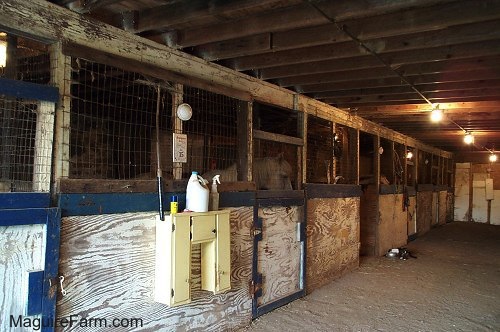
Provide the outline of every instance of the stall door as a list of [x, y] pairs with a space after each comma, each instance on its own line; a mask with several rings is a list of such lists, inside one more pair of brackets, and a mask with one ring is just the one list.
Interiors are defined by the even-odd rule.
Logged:
[[3, 282], [0, 292], [0, 326], [6, 330], [40, 331], [53, 331], [54, 324], [56, 295], [59, 283], [57, 276], [59, 245], [59, 234], [60, 216], [58, 208], [49, 208], [49, 194], [27, 193], [1, 193], [0, 198], [0, 278]]
[[8, 79], [0, 78], [0, 281], [0, 330], [5, 331], [53, 331], [58, 322], [54, 321], [56, 293], [61, 283], [57, 276], [59, 249], [60, 209], [50, 207], [50, 187], [55, 104], [59, 98], [59, 91], [53, 87]]
[[[305, 243], [304, 202], [303, 193], [299, 191], [299, 195], [289, 192], [290, 197], [278, 197], [279, 193], [262, 193], [257, 195], [257, 203], [254, 213], [254, 256], [252, 290], [253, 296], [253, 317], [255, 318], [276, 308], [292, 301], [304, 295], [304, 247]], [[275, 197], [268, 197], [275, 194]]]

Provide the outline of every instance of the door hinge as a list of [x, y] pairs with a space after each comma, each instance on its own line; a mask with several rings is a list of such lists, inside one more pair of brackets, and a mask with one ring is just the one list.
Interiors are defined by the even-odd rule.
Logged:
[[174, 289], [171, 289], [171, 297], [174, 297], [175, 291], [174, 293]]
[[175, 230], [175, 224], [172, 224], [172, 232], [176, 231]]
[[262, 228], [258, 228], [254, 226], [252, 226], [250, 230], [250, 236], [253, 238], [262, 234]]
[[252, 299], [262, 296], [262, 274], [258, 273], [257, 276], [257, 280], [251, 280], [249, 283], [249, 291]]

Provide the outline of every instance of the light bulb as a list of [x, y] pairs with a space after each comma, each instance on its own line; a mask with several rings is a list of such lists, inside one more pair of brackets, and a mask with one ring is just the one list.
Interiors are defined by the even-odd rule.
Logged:
[[6, 66], [6, 62], [7, 54], [6, 56], [7, 50], [7, 46], [5, 42], [1, 41], [0, 42], [0, 67], [4, 67]]
[[407, 160], [408, 159], [411, 159], [413, 157], [413, 153], [410, 151], [408, 151], [406, 155]]
[[490, 162], [496, 162], [497, 160], [497, 155], [495, 154], [490, 154], [489, 159]]
[[186, 103], [181, 103], [177, 108], [177, 116], [183, 121], [187, 121], [191, 118], [192, 114], [192, 109], [190, 105]]
[[471, 133], [467, 133], [464, 137], [464, 141], [465, 143], [470, 145], [471, 144], [474, 142], [474, 138]]
[[431, 114], [430, 118], [432, 122], [440, 122], [442, 120], [443, 116], [443, 112], [439, 109], [433, 109], [431, 113]]

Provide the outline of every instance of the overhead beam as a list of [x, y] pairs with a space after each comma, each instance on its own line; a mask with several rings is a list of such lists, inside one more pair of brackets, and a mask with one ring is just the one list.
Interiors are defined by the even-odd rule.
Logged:
[[[265, 12], [259, 15], [254, 15], [229, 22], [200, 27], [181, 31], [178, 42], [180, 47], [187, 47], [219, 41], [233, 39], [268, 32], [273, 32], [330, 23], [327, 19], [314, 8], [302, 1], [302, 4], [281, 9], [271, 12]], [[361, 1], [363, 0], [355, 0], [351, 1], [323, 1], [318, 4], [329, 16], [339, 21], [383, 14], [417, 6], [426, 6], [440, 3], [451, 2], [451, 0], [399, 0], [395, 1], [377, 0]]]
[[[446, 49], [446, 53], [450, 54], [446, 47], [460, 44], [491, 40], [496, 42], [500, 37], [500, 29], [496, 28], [500, 25], [500, 21], [489, 21], [486, 22], [455, 26], [437, 31], [430, 31], [414, 34], [366, 40], [363, 42], [371, 49], [379, 54], [398, 51], [431, 49], [435, 47], [442, 49]], [[250, 56], [235, 58], [228, 62], [231, 68], [238, 70], [246, 70], [260, 68], [273, 67], [278, 63], [285, 65], [330, 59], [337, 59], [365, 55], [369, 54], [356, 43], [350, 41], [283, 51], [273, 52]]]
[[[403, 101], [408, 99], [411, 100], [415, 99], [416, 92], [410, 93], [391, 94], [383, 95], [367, 95], [352, 97], [340, 97], [324, 98], [325, 101], [329, 103], [350, 104], [362, 103], [364, 104], [372, 102], [389, 101]], [[426, 96], [429, 100], [437, 102], [441, 99], [467, 98], [488, 97], [498, 97], [500, 100], [500, 90], [496, 88], [481, 88], [483, 89], [460, 90], [426, 93]]]
[[[328, 91], [345, 90], [379, 87], [396, 87], [405, 85], [399, 77], [391, 77], [386, 75], [375, 76], [369, 75], [366, 79], [361, 75], [367, 72], [358, 72], [359, 76], [353, 75], [357, 71], [353, 71], [346, 73], [331, 76], [325, 75], [315, 79], [321, 83], [307, 84], [315, 80], [311, 77], [305, 77], [289, 78], [285, 80], [280, 80], [279, 84], [283, 86], [295, 86], [296, 90], [302, 93], [315, 93]], [[413, 84], [418, 85], [431, 84], [449, 82], [478, 81], [480, 80], [499, 79], [499, 73], [491, 70], [474, 70], [470, 71], [460, 71], [444, 73], [413, 75], [404, 76]]]
[[[446, 112], [451, 112], [455, 111], [460, 112], [472, 112], [476, 111], [479, 112], [500, 111], [500, 101], [486, 101], [482, 102], [470, 102], [448, 103], [440, 103], [438, 107]], [[426, 104], [400, 104], [402, 105], [386, 106], [382, 106], [368, 107], [358, 108], [358, 113], [359, 111], [368, 112], [382, 113], [397, 112], [420, 112], [428, 110], [429, 106]]]
[[[460, 90], [468, 89], [468, 90], [500, 87], [500, 74], [498, 79], [473, 81], [453, 82], [434, 83], [430, 84], [414, 85], [422, 94], [437, 92]], [[400, 86], [396, 87], [365, 88], [359, 89], [349, 90], [329, 91], [312, 94], [315, 99], [322, 99], [332, 97], [366, 96], [371, 95], [387, 95], [407, 93], [411, 92], [413, 90], [408, 86]]]
[[[0, 28], [10, 33], [14, 33], [44, 41], [70, 43], [93, 50], [159, 69], [172, 72], [178, 75], [191, 77], [205, 82], [230, 88], [249, 93], [257, 100], [288, 109], [295, 109], [343, 124], [347, 124], [356, 129], [362, 128], [368, 132], [392, 139], [401, 143], [412, 142], [411, 146], [419, 146], [422, 150], [431, 151], [436, 154], [451, 156], [451, 154], [427, 145], [396, 132], [355, 116], [326, 104], [265, 82], [189, 55], [179, 51], [132, 34], [123, 30], [95, 21], [59, 6], [47, 2], [43, 0], [32, 0], [28, 2], [21, 0], [0, 0]], [[29, 26], [23, 22], [30, 22]]]
[[191, 1], [177, 2], [155, 7], [137, 13], [137, 25], [129, 31], [136, 33], [152, 30], [177, 29], [185, 27], [192, 27], [194, 20], [198, 25], [205, 26], [218, 23], [222, 20], [238, 17], [247, 16], [270, 9], [279, 7], [292, 5], [301, 1], [295, 1], [285, 2], [281, 0], [249, 0], [221, 1], [189, 0]]
[[[344, 108], [349, 107], [354, 108], [370, 106], [389, 105], [398, 105], [404, 103], [408, 103], [412, 104], [421, 103], [427, 105], [428, 108], [430, 105], [420, 98], [413, 98], [415, 99], [394, 100], [390, 100], [372, 101], [364, 103], [359, 102], [359, 103], [350, 102], [346, 103], [339, 103], [334, 100], [326, 100], [321, 101], [335, 107], [340, 108]], [[485, 101], [495, 101], [500, 99], [500, 96], [485, 96], [483, 97], [468, 97], [446, 98], [445, 100], [441, 100], [437, 98], [430, 101], [434, 103], [449, 102], [456, 102]]]
[[[473, 69], [482, 69], [486, 68], [499, 67], [500, 57], [498, 54], [492, 55], [487, 55], [477, 52], [468, 52], [465, 46], [460, 53], [454, 53], [452, 58], [435, 58], [436, 52], [424, 52], [418, 55], [413, 51], [396, 52], [389, 55], [392, 59], [391, 66], [401, 73], [407, 75], [414, 73], [425, 73]], [[331, 60], [315, 61], [308, 63], [282, 66], [260, 69], [258, 77], [264, 80], [282, 78], [296, 76], [340, 72], [350, 70], [355, 70], [378, 68], [385, 66], [373, 56], [369, 55], [350, 58], [339, 60], [335, 59]]]
[[[409, 9], [404, 11], [360, 19], [339, 21], [337, 22], [358, 38], [362, 40], [415, 33], [427, 31], [434, 31], [456, 25], [486, 21], [500, 18], [500, 2], [493, 0], [478, 3], [467, 1], [462, 1], [435, 6]], [[316, 26], [286, 31], [279, 31], [272, 34], [272, 44], [268, 45], [267, 51], [280, 51], [341, 42], [352, 40], [345, 33], [341, 31], [333, 24]], [[258, 51], [252, 48], [253, 39], [246, 35], [245, 38], [208, 43], [194, 47], [194, 52], [209, 61], [254, 54]], [[228, 48], [226, 45], [234, 45], [238, 47]], [[463, 15], [466, 11], [467, 15]]]

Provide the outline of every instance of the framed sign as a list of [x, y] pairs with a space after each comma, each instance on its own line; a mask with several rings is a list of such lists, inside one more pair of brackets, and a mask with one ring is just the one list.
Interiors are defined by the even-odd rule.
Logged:
[[173, 133], [173, 162], [187, 163], [185, 162], [187, 162], [187, 136], [188, 135], [184, 134]]

